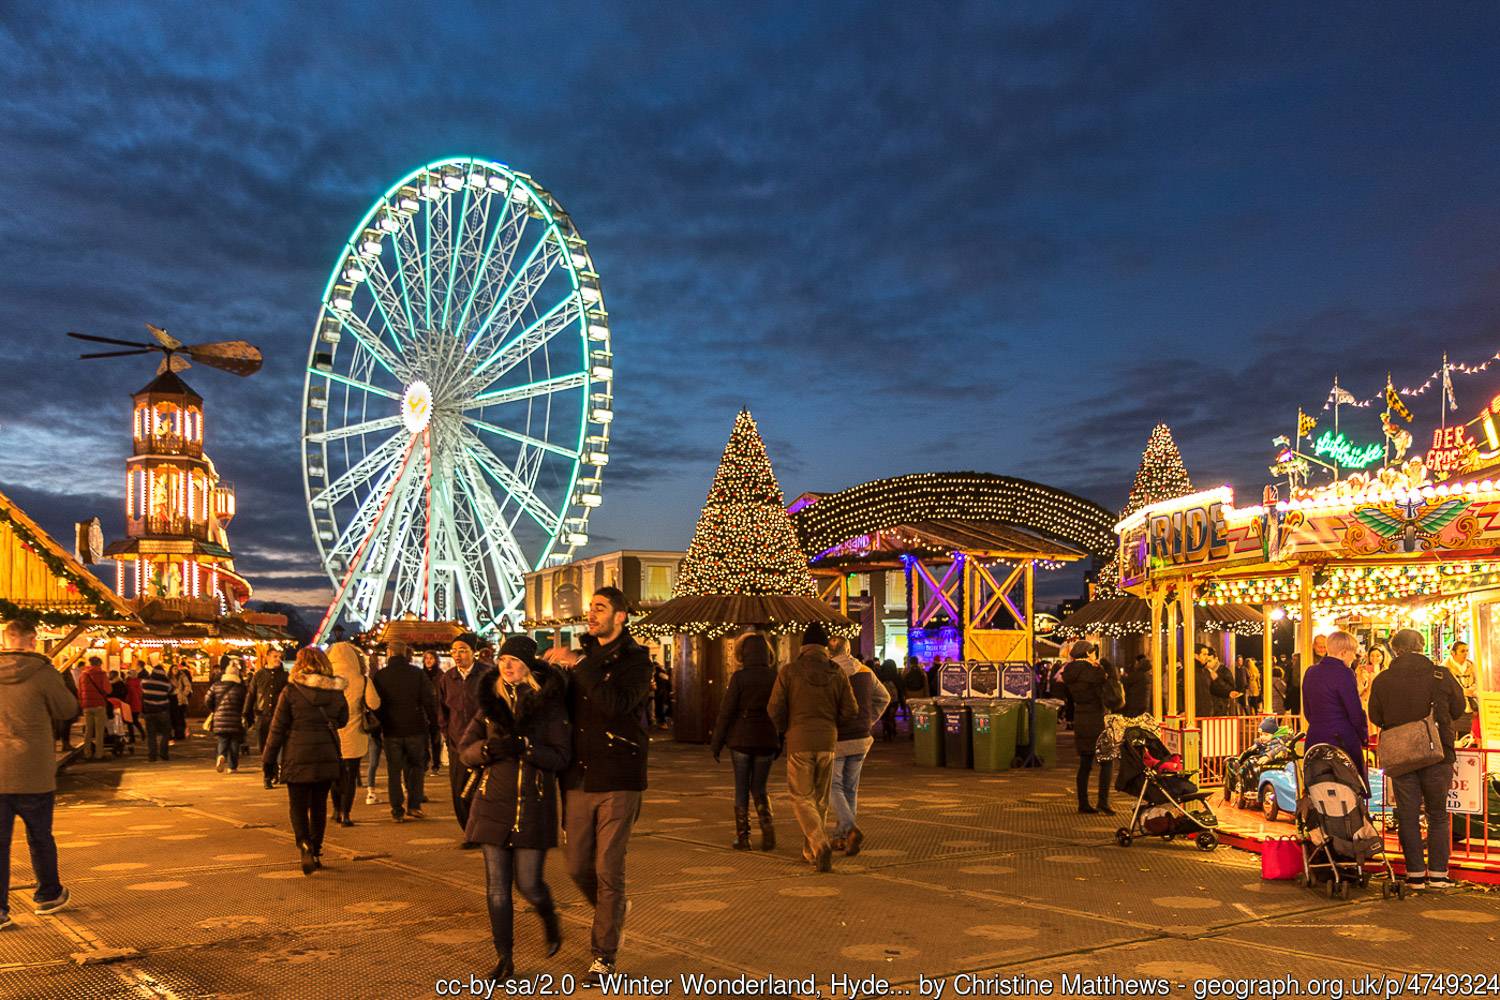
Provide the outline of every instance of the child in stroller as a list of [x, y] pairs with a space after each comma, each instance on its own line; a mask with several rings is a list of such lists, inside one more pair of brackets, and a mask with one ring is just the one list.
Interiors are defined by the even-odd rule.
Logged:
[[131, 725], [133, 717], [128, 701], [111, 697], [110, 701], [113, 711], [107, 720], [105, 728], [105, 743], [114, 757], [119, 757], [128, 752], [134, 754], [134, 736]]
[[1132, 726], [1126, 730], [1120, 744], [1120, 762], [1116, 782], [1116, 790], [1137, 797], [1129, 824], [1116, 830], [1115, 836], [1118, 845], [1129, 847], [1136, 836], [1159, 836], [1168, 841], [1178, 836], [1193, 835], [1199, 850], [1211, 851], [1218, 845], [1218, 838], [1213, 831], [1219, 823], [1204, 794], [1192, 780], [1192, 772], [1183, 771], [1181, 755], [1171, 754], [1155, 733], [1148, 727]]
[[1296, 810], [1297, 828], [1303, 840], [1304, 871], [1298, 883], [1313, 887], [1325, 885], [1329, 898], [1349, 899], [1351, 885], [1367, 886], [1372, 875], [1383, 875], [1382, 897], [1404, 896], [1406, 887], [1397, 881], [1385, 852], [1384, 839], [1372, 823], [1368, 805], [1370, 794], [1366, 781], [1348, 755], [1336, 745], [1319, 743], [1305, 750], [1302, 771], [1304, 791]]

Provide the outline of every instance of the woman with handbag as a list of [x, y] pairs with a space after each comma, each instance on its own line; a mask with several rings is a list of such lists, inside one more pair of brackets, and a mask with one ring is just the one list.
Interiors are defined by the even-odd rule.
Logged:
[[479, 689], [480, 712], [468, 724], [459, 742], [460, 762], [473, 770], [463, 792], [473, 798], [464, 839], [481, 846], [485, 862], [488, 910], [497, 962], [489, 978], [498, 984], [514, 979], [512, 885], [537, 910], [543, 925], [548, 957], [556, 954], [562, 943], [560, 921], [543, 875], [546, 851], [558, 844], [559, 808], [557, 776], [570, 762], [571, 732], [566, 705], [566, 679], [558, 669], [532, 659], [525, 645], [513, 637], [500, 648], [498, 672]]
[[289, 799], [291, 826], [297, 840], [303, 874], [309, 875], [320, 867], [330, 789], [339, 776], [342, 759], [340, 729], [348, 723], [349, 709], [342, 692], [346, 681], [334, 675], [328, 656], [318, 648], [310, 646], [299, 650], [288, 682], [277, 700], [264, 749], [264, 761], [274, 767], [279, 765], [280, 781], [286, 786]]
[[361, 771], [370, 743], [370, 732], [378, 731], [379, 723], [374, 713], [380, 706], [379, 694], [365, 676], [364, 661], [356, 645], [344, 640], [331, 646], [327, 654], [335, 677], [345, 681], [343, 692], [349, 718], [339, 731], [341, 761], [338, 780], [333, 793], [334, 818], [342, 827], [354, 826], [351, 814]]

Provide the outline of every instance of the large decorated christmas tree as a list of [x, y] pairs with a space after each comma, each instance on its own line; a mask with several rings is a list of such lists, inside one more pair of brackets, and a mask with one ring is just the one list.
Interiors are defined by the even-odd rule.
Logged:
[[706, 595], [782, 595], [813, 598], [816, 592], [808, 564], [786, 510], [785, 501], [755, 423], [748, 410], [740, 410], [710, 488], [676, 583], [674, 597]]
[[[1193, 493], [1193, 487], [1179, 450], [1168, 426], [1163, 423], [1153, 428], [1142, 456], [1129, 496], [1119, 515], [1121, 521], [1145, 506]], [[1093, 595], [1094, 599], [1106, 599], [1124, 596], [1118, 587], [1119, 571], [1117, 560], [1112, 559], [1100, 572]]]

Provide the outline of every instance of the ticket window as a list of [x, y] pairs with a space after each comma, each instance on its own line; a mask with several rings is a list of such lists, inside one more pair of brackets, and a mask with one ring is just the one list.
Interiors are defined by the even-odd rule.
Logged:
[[1486, 603], [1476, 605], [1474, 615], [1477, 634], [1471, 649], [1471, 655], [1476, 661], [1479, 691], [1500, 691], [1500, 595], [1495, 595]]

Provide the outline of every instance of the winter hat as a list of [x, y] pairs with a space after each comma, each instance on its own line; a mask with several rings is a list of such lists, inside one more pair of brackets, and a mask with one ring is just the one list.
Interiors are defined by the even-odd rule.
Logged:
[[737, 656], [742, 667], [764, 667], [770, 665], [770, 657], [768, 643], [764, 636], [758, 633], [750, 633], [740, 639], [737, 645]]
[[461, 643], [467, 645], [471, 651], [477, 651], [480, 645], [479, 637], [474, 632], [464, 632], [453, 639], [451, 644], [457, 644]]
[[828, 634], [823, 624], [815, 622], [808, 627], [803, 636], [803, 644], [828, 646], [829, 642]]
[[535, 661], [537, 654], [537, 643], [528, 635], [514, 635], [506, 639], [499, 650], [498, 657], [510, 656], [530, 665]]

